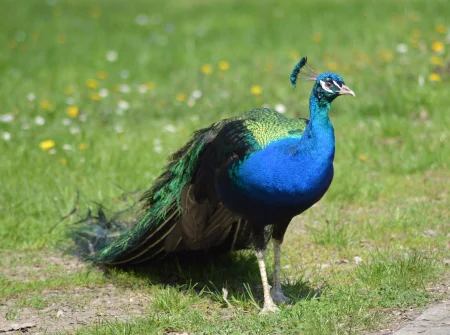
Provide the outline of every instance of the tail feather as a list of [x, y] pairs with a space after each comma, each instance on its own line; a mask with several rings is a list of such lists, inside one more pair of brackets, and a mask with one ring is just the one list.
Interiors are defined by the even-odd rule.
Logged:
[[[97, 264], [120, 264], [141, 262], [164, 251], [165, 238], [174, 230], [181, 215], [182, 211], [180, 203], [183, 187], [191, 180], [196, 168], [198, 160], [204, 146], [208, 141], [209, 132], [213, 131], [213, 126], [195, 132], [191, 140], [170, 157], [164, 171], [149, 190], [143, 194], [140, 200], [143, 205], [137, 220], [124, 224], [115, 222], [120, 220], [119, 216], [114, 216], [114, 220], [108, 220], [101, 209], [97, 218], [88, 220], [76, 226], [71, 230], [71, 234], [76, 243], [83, 251], [85, 258]], [[179, 239], [172, 243], [175, 250], [180, 242]]]

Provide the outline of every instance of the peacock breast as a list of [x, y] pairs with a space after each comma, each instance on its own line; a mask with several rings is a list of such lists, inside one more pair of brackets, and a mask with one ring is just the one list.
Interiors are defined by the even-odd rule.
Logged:
[[285, 138], [270, 144], [261, 150], [253, 153], [234, 167], [235, 180], [238, 187], [245, 196], [265, 205], [284, 206], [298, 206], [298, 208], [308, 207], [321, 198], [331, 183], [333, 176], [334, 145], [307, 145], [298, 138]]

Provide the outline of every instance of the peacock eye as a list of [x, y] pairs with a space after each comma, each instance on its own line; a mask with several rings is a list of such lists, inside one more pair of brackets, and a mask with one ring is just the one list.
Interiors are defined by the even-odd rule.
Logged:
[[331, 88], [332, 87], [332, 83], [330, 82], [326, 82], [326, 84], [327, 88]]

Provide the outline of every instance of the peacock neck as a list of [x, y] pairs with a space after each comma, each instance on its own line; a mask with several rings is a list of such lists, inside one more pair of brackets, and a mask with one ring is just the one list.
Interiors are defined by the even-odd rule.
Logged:
[[330, 120], [328, 114], [330, 107], [330, 102], [324, 99], [319, 100], [317, 96], [312, 92], [310, 96], [309, 102], [310, 114], [310, 122], [318, 126], [319, 125], [333, 128]]
[[334, 151], [334, 129], [332, 124], [329, 118], [328, 114], [330, 107], [330, 102], [323, 99], [319, 99], [312, 91], [310, 98], [309, 104], [310, 110], [310, 121], [307, 127], [303, 136], [308, 143], [312, 145], [317, 144], [321, 147], [328, 147]]

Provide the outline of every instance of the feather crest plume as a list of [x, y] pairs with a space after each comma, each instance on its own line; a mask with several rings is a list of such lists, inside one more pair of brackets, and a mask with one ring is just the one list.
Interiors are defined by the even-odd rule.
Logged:
[[308, 64], [307, 66], [307, 57], [302, 57], [300, 61], [297, 63], [292, 72], [290, 76], [291, 86], [296, 87], [297, 78], [298, 79], [314, 81], [315, 81], [319, 75], [319, 74], [312, 69]]

